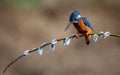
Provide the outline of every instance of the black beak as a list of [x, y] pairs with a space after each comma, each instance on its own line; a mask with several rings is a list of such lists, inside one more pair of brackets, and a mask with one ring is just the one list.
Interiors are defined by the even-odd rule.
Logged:
[[72, 24], [72, 22], [69, 22], [66, 27], [64, 31], [66, 31]]

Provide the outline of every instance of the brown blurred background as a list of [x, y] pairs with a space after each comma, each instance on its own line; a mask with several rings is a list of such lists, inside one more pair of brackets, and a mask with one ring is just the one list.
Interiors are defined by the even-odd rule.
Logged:
[[[105, 31], [110, 31], [110, 32], [119, 34], [120, 32], [120, 0], [0, 0], [0, 75], [3, 75], [2, 72], [5, 67], [12, 61], [19, 56], [23, 54], [23, 52], [27, 49], [31, 49], [35, 47], [39, 47], [42, 42], [49, 42], [51, 39], [56, 38], [60, 38], [68, 36], [76, 32], [75, 27], [71, 26], [68, 31], [64, 32], [64, 30], [69, 19], [69, 16], [73, 10], [79, 10], [81, 13], [81, 15], [86, 16], [90, 21], [93, 25], [94, 28], [94, 32]], [[84, 38], [79, 39], [71, 41], [70, 45], [66, 46], [61, 45], [61, 43], [56, 44], [56, 49], [54, 53], [53, 53], [49, 51], [49, 47], [44, 48], [44, 54], [40, 57], [38, 53], [37, 52], [33, 53], [32, 53], [26, 57], [18, 61], [10, 67], [7, 71], [5, 75], [120, 75], [120, 38], [110, 37], [106, 39], [99, 38], [98, 42], [94, 43], [91, 39], [91, 43], [88, 47], [85, 43], [85, 42]]]

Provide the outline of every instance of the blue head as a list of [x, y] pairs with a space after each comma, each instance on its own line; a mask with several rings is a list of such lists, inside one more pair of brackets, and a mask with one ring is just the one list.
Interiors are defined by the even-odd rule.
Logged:
[[80, 12], [78, 11], [73, 11], [70, 16], [69, 21], [72, 22], [79, 21], [80, 16]]
[[81, 18], [80, 13], [79, 11], [73, 11], [70, 16], [69, 20], [69, 24], [66, 26], [65, 31], [73, 24], [71, 23], [78, 23], [76, 22], [80, 21]]

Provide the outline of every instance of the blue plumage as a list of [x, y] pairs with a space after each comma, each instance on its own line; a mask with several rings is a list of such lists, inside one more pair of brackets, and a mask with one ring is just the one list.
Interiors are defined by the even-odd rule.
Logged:
[[82, 17], [84, 21], [85, 25], [86, 25], [91, 29], [93, 30], [93, 27], [89, 21], [86, 17]]
[[78, 11], [74, 11], [71, 15], [69, 20], [70, 22], [74, 21], [78, 21], [76, 18], [77, 15], [80, 15], [80, 12]]

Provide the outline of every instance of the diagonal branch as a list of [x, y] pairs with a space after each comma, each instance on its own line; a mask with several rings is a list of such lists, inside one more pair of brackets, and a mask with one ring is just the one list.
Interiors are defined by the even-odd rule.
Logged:
[[[10, 66], [20, 59], [28, 55], [24, 54], [20, 56], [14, 60], [9, 64], [7, 66], [3, 71], [4, 74]], [[116, 37], [120, 38], [120, 34], [111, 34], [108, 36]], [[40, 48], [36, 48], [33, 50], [28, 51], [29, 54], [38, 50]], [[43, 48], [51, 44], [51, 42], [50, 42], [48, 43], [47, 43], [40, 47], [41, 48]], [[70, 36], [67, 38], [71, 39], [77, 37], [74, 35]], [[65, 39], [66, 38], [62, 38], [60, 39], [55, 40], [57, 41], [61, 41]], [[96, 35], [100, 36], [105, 34], [104, 33], [99, 33]], [[80, 37], [85, 36], [84, 34], [78, 34]], [[92, 34], [88, 34], [90, 35], [94, 35], [96, 33]]]

